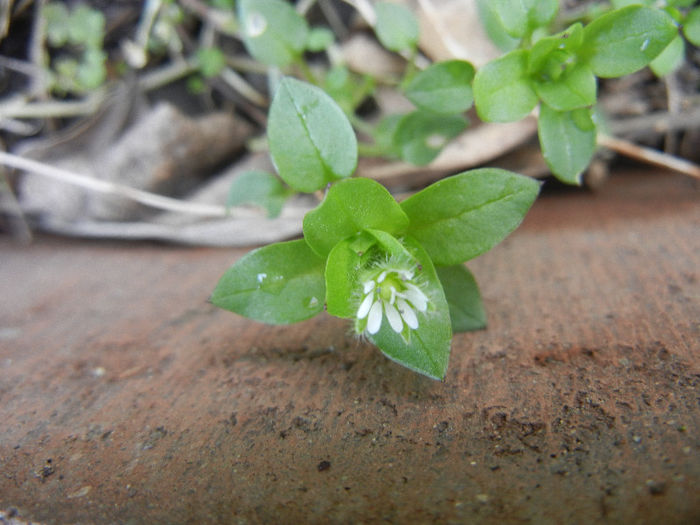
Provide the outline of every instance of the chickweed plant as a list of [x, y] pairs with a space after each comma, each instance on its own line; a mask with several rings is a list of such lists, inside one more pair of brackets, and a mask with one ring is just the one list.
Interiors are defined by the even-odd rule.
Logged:
[[[260, 322], [283, 325], [303, 321], [323, 312], [349, 320], [355, 332], [375, 344], [388, 358], [436, 380], [445, 378], [453, 333], [483, 328], [487, 322], [476, 281], [463, 263], [491, 249], [518, 226], [538, 195], [540, 183], [528, 177], [496, 168], [475, 169], [444, 178], [399, 202], [378, 181], [354, 176], [358, 159], [356, 108], [373, 83], [351, 79], [349, 71], [331, 67], [321, 79], [304, 63], [304, 51], [324, 49], [334, 39], [330, 32], [311, 28], [290, 4], [279, 0], [238, 0], [237, 19], [245, 46], [254, 59], [285, 71], [301, 71], [303, 80], [290, 75], [280, 77], [269, 111], [267, 130], [269, 149], [277, 174], [246, 175], [234, 193], [264, 204], [272, 216], [280, 211], [285, 198], [293, 192], [322, 193], [322, 201], [303, 218], [303, 238], [261, 247], [242, 257], [223, 275], [210, 298], [215, 305]], [[598, 79], [627, 75], [649, 65], [659, 74], [673, 70], [683, 58], [684, 38], [697, 46], [700, 35], [700, 9], [687, 1], [613, 2], [613, 6], [601, 6], [564, 27], [557, 27], [557, 0], [495, 0], [480, 2], [481, 14], [491, 37], [508, 51], [478, 69], [463, 59], [440, 62], [421, 70], [410, 65], [417, 52], [418, 25], [412, 12], [394, 3], [375, 3], [377, 39], [388, 49], [408, 57], [409, 66], [398, 87], [416, 107], [411, 113], [390, 116], [370, 130], [375, 151], [418, 164], [428, 164], [447, 142], [467, 128], [466, 112], [473, 104], [480, 119], [489, 122], [515, 121], [536, 112], [539, 138], [545, 159], [556, 177], [575, 185], [594, 154], [598, 123], [595, 110]]]

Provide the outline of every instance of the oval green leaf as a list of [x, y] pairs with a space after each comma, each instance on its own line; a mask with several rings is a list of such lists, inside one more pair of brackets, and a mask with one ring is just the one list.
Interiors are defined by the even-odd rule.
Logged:
[[689, 42], [696, 46], [700, 47], [700, 6], [694, 8], [687, 14], [683, 24], [683, 32]]
[[302, 239], [288, 242], [271, 244], [248, 253], [233, 265], [220, 279], [211, 297], [211, 302], [218, 307], [234, 312], [251, 319], [270, 324], [286, 324], [298, 322], [312, 317], [323, 310], [325, 295], [324, 260], [315, 255]]
[[631, 6], [616, 10], [601, 16], [584, 28], [584, 44], [581, 50], [581, 58], [588, 61], [595, 75], [605, 78], [623, 76], [634, 72], [646, 66], [663, 51], [679, 32], [673, 19], [662, 10], [636, 5]]
[[380, 2], [375, 5], [376, 19], [375, 31], [379, 40], [385, 48], [397, 52], [413, 49], [417, 45], [419, 34], [419, 26], [416, 18], [412, 11], [401, 5], [388, 2]]
[[404, 231], [408, 225], [408, 218], [400, 206], [383, 186], [374, 180], [363, 178], [353, 178], [334, 184], [329, 190], [322, 203], [304, 217], [303, 225], [304, 239], [319, 256], [326, 257], [337, 243], [353, 236], [364, 230], [371, 229], [382, 230], [391, 233], [398, 233]]
[[428, 111], [444, 114], [454, 114], [461, 113], [470, 108], [473, 102], [472, 82], [475, 74], [475, 69], [469, 62], [461, 60], [450, 60], [433, 64], [414, 76], [404, 89], [407, 98], [419, 108]]
[[528, 54], [527, 50], [516, 50], [488, 63], [479, 69], [475, 76], [473, 88], [476, 110], [481, 119], [488, 122], [507, 122], [520, 120], [529, 114], [538, 102], [538, 97], [532, 86], [527, 70]]
[[436, 267], [437, 274], [442, 284], [449, 307], [452, 329], [454, 333], [478, 330], [486, 327], [486, 314], [476, 280], [470, 271], [463, 265], [455, 265], [453, 266], [442, 266]]
[[588, 165], [595, 151], [596, 139], [596, 128], [588, 109], [582, 109], [571, 112], [563, 112], [550, 108], [543, 104], [540, 109], [540, 113], [538, 121], [538, 132], [541, 148], [545, 159], [551, 171], [558, 179], [570, 184], [581, 184], [581, 174]]
[[504, 238], [519, 225], [538, 194], [540, 183], [531, 178], [497, 168], [483, 168], [469, 171], [438, 181], [402, 202], [401, 206], [411, 220], [407, 233], [420, 242], [437, 265], [449, 266], [462, 263], [490, 249]]
[[241, 26], [244, 45], [253, 58], [268, 65], [283, 67], [298, 59], [303, 52], [307, 43], [308, 27], [305, 19], [299, 15], [289, 3], [281, 0], [238, 0], [238, 14]]
[[651, 69], [657, 77], [662, 77], [671, 73], [677, 69], [682, 65], [685, 58], [685, 43], [682, 37], [678, 34], [671, 42], [649, 65]]
[[425, 165], [431, 162], [442, 150], [449, 141], [461, 133], [468, 126], [465, 118], [459, 115], [442, 115], [418, 110], [403, 117], [398, 123], [393, 136], [394, 148], [404, 161], [417, 165]]
[[597, 89], [597, 79], [587, 64], [580, 64], [567, 69], [558, 79], [534, 83], [535, 91], [545, 104], [560, 111], [566, 111], [594, 105], [596, 101]]
[[320, 189], [330, 182], [351, 176], [357, 166], [357, 141], [353, 130], [346, 116], [332, 98], [319, 88], [286, 76], [280, 83], [270, 108], [268, 124], [268, 137], [271, 156], [280, 176], [290, 187], [303, 192], [312, 192]]

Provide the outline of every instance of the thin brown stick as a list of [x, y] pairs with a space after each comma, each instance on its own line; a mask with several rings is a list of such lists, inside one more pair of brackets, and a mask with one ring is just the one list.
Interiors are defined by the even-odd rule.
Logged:
[[151, 207], [176, 212], [207, 217], [233, 217], [239, 214], [247, 216], [243, 210], [238, 210], [234, 213], [223, 206], [208, 204], [189, 202], [164, 196], [76, 173], [12, 154], [0, 151], [0, 164], [17, 169], [26, 171], [87, 189], [95, 192], [114, 195], [129, 199]]
[[700, 179], [700, 166], [686, 160], [653, 149], [640, 146], [629, 141], [601, 134], [599, 134], [597, 139], [598, 145], [602, 146], [621, 154], [650, 164], [662, 167]]

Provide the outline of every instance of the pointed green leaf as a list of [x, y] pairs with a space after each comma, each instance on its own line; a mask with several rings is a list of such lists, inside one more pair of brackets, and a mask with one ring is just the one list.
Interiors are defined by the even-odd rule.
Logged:
[[270, 108], [268, 124], [268, 133], [270, 153], [280, 176], [290, 187], [303, 192], [312, 192], [320, 189], [330, 182], [352, 175], [357, 165], [357, 141], [353, 130], [346, 116], [332, 98], [319, 88], [286, 76], [280, 83]]
[[534, 90], [527, 71], [528, 54], [527, 50], [516, 50], [486, 64], [477, 71], [473, 85], [475, 104], [478, 115], [482, 120], [490, 122], [507, 122], [520, 120], [529, 114], [538, 102], [538, 96]]
[[211, 300], [214, 305], [257, 321], [272, 324], [290, 324], [310, 318], [322, 311], [325, 297], [324, 260], [316, 256], [302, 239], [288, 242], [271, 244], [248, 253], [233, 265], [221, 278], [212, 295]]
[[254, 59], [269, 65], [283, 67], [298, 59], [304, 51], [307, 42], [308, 26], [304, 18], [298, 14], [289, 3], [281, 0], [238, 0], [238, 14], [242, 30], [243, 41], [248, 51]]
[[638, 5], [632, 5], [608, 13], [596, 19], [584, 28], [584, 45], [581, 52], [581, 58], [588, 61], [595, 75], [605, 78], [623, 76], [634, 72], [646, 66], [663, 51], [679, 32], [674, 21], [665, 11]]
[[375, 5], [375, 10], [377, 18], [375, 27], [375, 31], [378, 38], [384, 47], [392, 51], [398, 52], [412, 49], [417, 45], [419, 34], [419, 27], [417, 19], [411, 10], [401, 5], [388, 2], [380, 2]]
[[319, 255], [325, 257], [337, 243], [368, 229], [377, 229], [392, 233], [399, 233], [408, 226], [408, 219], [402, 209], [387, 190], [378, 182], [364, 178], [353, 178], [334, 184], [329, 190], [322, 203], [304, 216], [303, 227], [304, 237], [311, 248]]
[[473, 94], [471, 85], [475, 74], [474, 68], [469, 62], [461, 60], [450, 60], [433, 64], [413, 77], [411, 81], [406, 85], [404, 90], [407, 98], [419, 108], [428, 111], [444, 114], [452, 114], [461, 113], [470, 108], [473, 102]]
[[564, 182], [571, 184], [581, 184], [580, 175], [588, 165], [595, 151], [596, 137], [596, 129], [589, 110], [585, 109], [576, 110], [572, 112], [560, 112], [542, 104], [538, 121], [538, 132], [541, 148], [545, 159], [552, 173]]
[[436, 267], [437, 274], [442, 284], [449, 307], [453, 333], [478, 330], [486, 327], [486, 314], [477, 283], [472, 274], [463, 264], [453, 266], [442, 266]]
[[540, 185], [536, 180], [504, 170], [493, 168], [484, 168], [464, 172], [438, 181], [402, 202], [401, 206], [411, 220], [407, 233], [420, 242], [436, 264], [446, 266], [459, 264], [485, 252], [502, 240], [519, 225], [538, 194]]
[[394, 331], [385, 320], [376, 334], [369, 336], [370, 340], [389, 358], [406, 367], [434, 379], [443, 380], [448, 366], [452, 333], [448, 305], [440, 281], [430, 258], [415, 239], [406, 237], [404, 241], [406, 257], [415, 258], [419, 265], [420, 271], [421, 289], [428, 298], [428, 310], [424, 313], [418, 312], [419, 328], [410, 331], [408, 338]]

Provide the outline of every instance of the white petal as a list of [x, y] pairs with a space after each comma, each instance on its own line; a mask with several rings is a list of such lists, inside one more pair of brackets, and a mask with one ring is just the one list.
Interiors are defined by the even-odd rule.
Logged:
[[394, 304], [396, 299], [397, 293], [396, 289], [392, 286], [390, 287], [391, 291], [391, 295], [390, 298], [389, 303], [393, 305]]
[[379, 283], [383, 282], [386, 277], [387, 273], [386, 269], [385, 271], [382, 271], [380, 275], [379, 275], [377, 279], [377, 283]]
[[376, 283], [372, 280], [370, 280], [363, 283], [363, 294], [367, 294], [374, 289]]
[[373, 295], [375, 294], [370, 293], [365, 297], [360, 306], [357, 312], [357, 319], [361, 319], [365, 318], [368, 314], [372, 305]]
[[396, 333], [400, 333], [403, 329], [403, 323], [400, 315], [396, 307], [389, 303], [385, 303], [384, 305], [387, 318], [391, 327]]
[[418, 320], [415, 313], [408, 303], [402, 299], [400, 297], [397, 301], [397, 306], [406, 325], [415, 330], [418, 328]]
[[382, 309], [381, 302], [378, 300], [373, 303], [369, 313], [366, 330], [371, 334], [375, 334], [378, 332], [381, 325], [382, 317]]
[[427, 307], [428, 299], [426, 295], [416, 286], [410, 283], [405, 283], [406, 289], [403, 294], [406, 299], [419, 311], [422, 312], [426, 311]]

